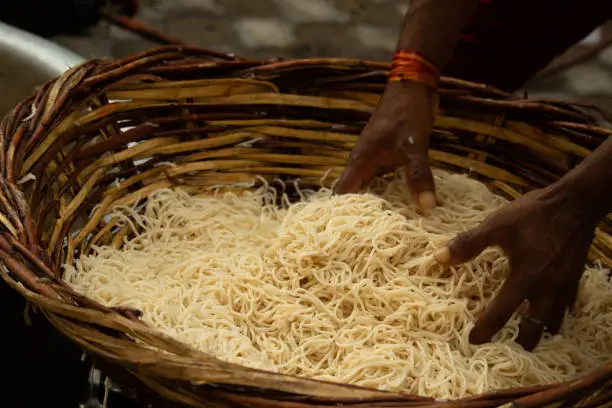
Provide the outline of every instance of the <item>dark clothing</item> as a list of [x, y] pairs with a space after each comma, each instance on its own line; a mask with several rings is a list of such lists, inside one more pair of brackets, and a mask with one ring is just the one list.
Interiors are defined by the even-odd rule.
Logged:
[[443, 71], [443, 75], [460, 78], [480, 83], [486, 83], [507, 91], [514, 91], [521, 87], [536, 73], [608, 20], [612, 19], [612, 0], [481, 0], [481, 3], [464, 32], [451, 61]]

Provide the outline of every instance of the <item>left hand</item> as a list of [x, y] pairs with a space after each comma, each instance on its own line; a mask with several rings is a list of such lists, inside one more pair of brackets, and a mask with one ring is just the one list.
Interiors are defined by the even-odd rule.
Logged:
[[459, 235], [434, 254], [437, 261], [443, 264], [454, 265], [470, 261], [480, 254], [486, 247], [494, 245], [501, 247], [510, 260], [510, 274], [500, 290], [477, 321], [470, 334], [470, 343], [475, 344], [487, 343], [504, 326], [524, 300], [530, 301], [527, 315], [522, 316], [517, 342], [530, 352], [536, 347], [545, 328], [552, 334], [558, 333], [566, 310], [573, 307], [577, 294], [579, 281], [583, 272], [588, 252], [598, 220], [579, 204], [576, 197], [567, 187], [557, 189], [554, 185], [548, 188], [534, 191], [513, 201], [487, 218], [477, 227]]
[[437, 102], [437, 92], [422, 83], [410, 81], [389, 83], [380, 101], [352, 151], [346, 167], [335, 189], [339, 194], [356, 193], [368, 183], [376, 175], [385, 170], [394, 170], [400, 167], [404, 168], [407, 184], [420, 208], [425, 212], [434, 208], [436, 204], [434, 180], [428, 162], [428, 150], [430, 134], [432, 130]]

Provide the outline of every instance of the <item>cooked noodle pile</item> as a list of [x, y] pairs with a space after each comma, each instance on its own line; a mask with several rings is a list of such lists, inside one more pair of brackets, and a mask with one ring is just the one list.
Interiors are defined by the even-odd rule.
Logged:
[[159, 190], [152, 195], [141, 214], [130, 208], [119, 208], [112, 214], [139, 233], [119, 250], [99, 246], [95, 255], [83, 257], [73, 266], [66, 266], [66, 279], [78, 291], [109, 306], [130, 306], [144, 311], [143, 321], [182, 341], [226, 361], [287, 374], [441, 398], [457, 398], [496, 389], [560, 382], [591, 371], [610, 358], [612, 351], [612, 287], [604, 270], [589, 268], [583, 277], [576, 311], [566, 319], [560, 335], [546, 338], [532, 354], [513, 343], [519, 322], [515, 318], [490, 344], [471, 346], [467, 338], [475, 317], [498, 290], [508, 270], [507, 261], [497, 249], [489, 249], [473, 262], [446, 270], [432, 261], [431, 253], [459, 232], [474, 226], [505, 202], [481, 184], [466, 177], [439, 172], [435, 175], [442, 205], [426, 217], [419, 216], [401, 179], [375, 186], [376, 194], [332, 196], [329, 190], [303, 191], [303, 201], [278, 209], [275, 190], [267, 188], [241, 194], [221, 193], [193, 197], [179, 190]]

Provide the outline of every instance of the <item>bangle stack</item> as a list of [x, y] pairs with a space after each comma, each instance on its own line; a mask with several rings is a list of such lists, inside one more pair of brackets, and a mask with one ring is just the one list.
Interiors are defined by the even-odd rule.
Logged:
[[426, 59], [415, 52], [400, 50], [394, 54], [388, 78], [388, 82], [394, 82], [413, 81], [425, 84], [437, 90], [440, 80], [440, 72], [433, 64]]

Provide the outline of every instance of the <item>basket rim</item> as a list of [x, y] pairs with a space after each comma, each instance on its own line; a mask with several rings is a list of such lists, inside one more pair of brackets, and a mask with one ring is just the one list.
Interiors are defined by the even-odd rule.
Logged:
[[[508, 403], [540, 406], [573, 396], [582, 395], [590, 389], [612, 380], [612, 363], [606, 363], [601, 368], [582, 378], [557, 384], [496, 391], [446, 402], [427, 397], [413, 396], [268, 372], [221, 361], [194, 349], [144, 325], [133, 310], [108, 308], [75, 293], [57, 276], [57, 265], [51, 265], [37, 239], [36, 223], [30, 214], [29, 205], [19, 182], [26, 172], [39, 171], [47, 152], [39, 149], [40, 155], [29, 156], [21, 165], [22, 175], [15, 172], [15, 155], [26, 134], [28, 146], [34, 146], [52, 132], [70, 107], [78, 105], [78, 98], [94, 99], [109, 93], [119, 84], [122, 90], [155, 89], [155, 86], [121, 84], [123, 80], [130, 77], [149, 78], [174, 72], [180, 68], [186, 77], [195, 69], [231, 70], [233, 81], [264, 86], [270, 75], [297, 71], [305, 67], [357, 74], [357, 78], [384, 76], [389, 64], [340, 58], [319, 58], [283, 61], [251, 60], [183, 45], [159, 47], [115, 62], [89, 61], [73, 68], [58, 78], [49, 82], [27, 98], [4, 118], [0, 127], [5, 142], [0, 150], [2, 196], [14, 213], [0, 220], [5, 228], [0, 234], [0, 259], [5, 267], [0, 270], [3, 279], [30, 302], [42, 311], [55, 327], [88, 352], [133, 370], [147, 369], [147, 379], [183, 380], [195, 386], [221, 385], [270, 390], [311, 399], [312, 407], [323, 401], [374, 405], [394, 402], [406, 406], [490, 406]], [[612, 135], [612, 130], [595, 125], [593, 113], [602, 114], [595, 106], [557, 101], [525, 100], [488, 86], [450, 78], [442, 78], [442, 94], [446, 91], [454, 104], [550, 115], [554, 118], [538, 121], [540, 127], [579, 133], [586, 132], [601, 139]], [[442, 111], [436, 124], [439, 129], [464, 128], [509, 140], [520, 138], [533, 150], [546, 155], [558, 151], [584, 158], [590, 150], [574, 141], [565, 142], [561, 139], [527, 139], [517, 128], [528, 123], [517, 122], [500, 136], [497, 125], [484, 123], [476, 124]], [[115, 331], [146, 342], [146, 346], [102, 333], [96, 327]], [[371, 111], [371, 104], [352, 102], [332, 108]], [[178, 78], [157, 82], [158, 86], [193, 84], [199, 80]], [[491, 183], [512, 198], [520, 194], [516, 189], [502, 182]], [[70, 135], [86, 129], [89, 123], [76, 121], [70, 129]], [[236, 401], [257, 405], [246, 396], [228, 391]], [[189, 405], [199, 403], [196, 397], [180, 390]], [[195, 103], [173, 103], [175, 107], [193, 108]], [[556, 143], [552, 151], [543, 147], [543, 140]], [[172, 395], [171, 389], [160, 386], [157, 391]], [[311, 406], [309, 401], [294, 406]], [[278, 92], [281, 85], [271, 82]], [[157, 347], [165, 352], [155, 351], [149, 347]]]

